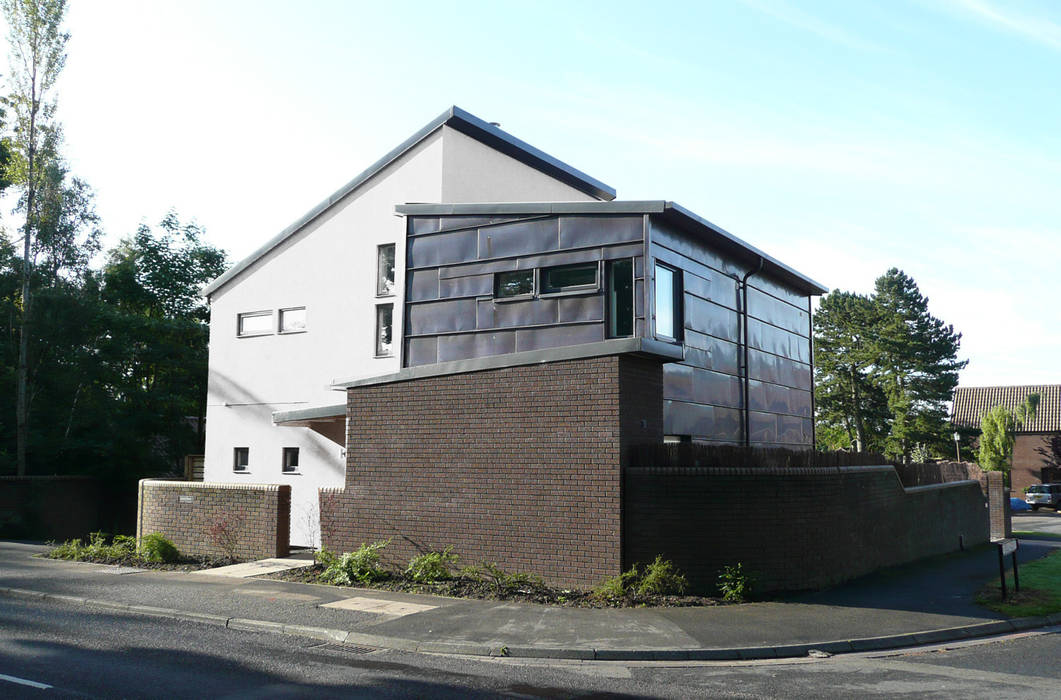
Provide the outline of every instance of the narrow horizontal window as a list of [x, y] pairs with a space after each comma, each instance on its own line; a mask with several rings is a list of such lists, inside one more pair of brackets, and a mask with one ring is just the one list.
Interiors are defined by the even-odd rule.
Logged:
[[544, 268], [541, 272], [541, 294], [559, 293], [569, 291], [580, 291], [597, 289], [599, 285], [599, 266], [596, 262]]
[[375, 353], [377, 357], [386, 357], [393, 356], [393, 304], [382, 304], [376, 306], [376, 344]]
[[304, 332], [306, 329], [306, 311], [305, 307], [296, 307], [292, 308], [280, 309], [279, 314], [279, 333], [291, 333]]
[[233, 472], [246, 472], [249, 468], [249, 447], [235, 447], [233, 454]]
[[395, 244], [378, 245], [377, 252], [377, 296], [392, 296], [395, 292]]
[[299, 447], [284, 447], [282, 450], [282, 473], [297, 473], [299, 470]]
[[273, 331], [271, 311], [257, 311], [237, 314], [237, 332], [238, 336], [249, 336], [271, 334]]
[[521, 270], [509, 272], [503, 272], [495, 274], [495, 298], [507, 298], [532, 295], [534, 291], [534, 277], [533, 270]]

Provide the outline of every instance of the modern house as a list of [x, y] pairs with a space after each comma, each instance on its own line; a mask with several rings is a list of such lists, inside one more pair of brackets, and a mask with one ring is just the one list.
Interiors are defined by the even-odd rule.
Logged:
[[1061, 435], [1061, 385], [1029, 385], [1025, 386], [958, 387], [954, 391], [951, 421], [956, 428], [979, 431], [981, 416], [989, 409], [998, 405], [1014, 410], [1023, 403], [1030, 394], [1039, 394], [1040, 400], [1035, 417], [1016, 431], [1011, 472], [1010, 488], [1014, 495], [1022, 494], [1028, 486], [1038, 483], [1061, 482], [1061, 470], [1048, 465], [1049, 444], [1051, 439]]
[[[392, 465], [372, 483], [390, 488], [388, 518], [414, 517], [399, 503], [404, 499], [426, 511], [463, 508], [454, 494], [493, 485], [494, 493], [525, 489], [527, 509], [545, 508], [556, 487], [571, 495], [595, 481], [599, 454], [617, 469], [621, 457], [608, 451], [631, 440], [665, 440], [809, 448], [813, 442], [810, 298], [827, 290], [823, 286], [679, 205], [665, 201], [614, 201], [615, 190], [454, 106], [205, 288], [212, 309], [205, 479], [212, 482], [265, 482], [291, 485], [291, 543], [315, 546], [320, 540], [322, 502], [329, 510], [331, 537], [364, 537], [358, 529], [335, 532], [341, 509], [372, 490], [351, 474], [377, 458]], [[578, 470], [524, 483], [498, 472], [466, 484], [481, 465], [462, 452], [469, 444], [502, 444], [509, 434], [519, 445], [491, 453], [487, 461], [503, 457], [525, 474], [551, 458], [542, 449], [585, 451]], [[610, 473], [599, 501], [619, 497], [618, 474]], [[617, 542], [621, 516], [613, 509], [599, 516], [613, 523]], [[549, 384], [532, 368], [557, 365]], [[371, 503], [358, 502], [358, 516], [371, 517]], [[443, 494], [430, 500], [417, 484]], [[564, 508], [585, 509], [577, 497]]]

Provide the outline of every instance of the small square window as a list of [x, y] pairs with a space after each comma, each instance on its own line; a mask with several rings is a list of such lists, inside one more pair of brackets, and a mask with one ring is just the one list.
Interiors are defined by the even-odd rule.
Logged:
[[297, 333], [306, 331], [306, 311], [305, 307], [294, 307], [279, 310], [279, 332], [283, 334], [286, 333]]
[[534, 277], [533, 270], [521, 270], [509, 272], [500, 272], [495, 275], [495, 298], [508, 298], [528, 296], [533, 295], [534, 289]]
[[233, 471], [237, 473], [247, 472], [249, 467], [249, 447], [234, 447]]
[[541, 271], [541, 294], [549, 294], [576, 291], [590, 291], [599, 288], [598, 274], [600, 265], [596, 262], [586, 263], [545, 268]]
[[299, 447], [284, 447], [282, 450], [282, 473], [298, 473], [299, 469]]
[[376, 306], [376, 344], [375, 353], [377, 357], [388, 357], [393, 356], [393, 304], [382, 304]]
[[392, 296], [395, 292], [395, 244], [378, 245], [377, 252], [377, 296]]
[[272, 311], [258, 311], [237, 314], [237, 333], [239, 337], [273, 334], [272, 317]]

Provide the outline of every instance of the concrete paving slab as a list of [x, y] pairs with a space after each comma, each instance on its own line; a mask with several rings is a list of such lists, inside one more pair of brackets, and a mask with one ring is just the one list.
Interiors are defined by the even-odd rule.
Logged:
[[198, 571], [200, 575], [224, 576], [238, 578], [246, 578], [298, 568], [303, 568], [312, 566], [314, 562], [301, 559], [284, 559], [272, 558]]
[[305, 593], [301, 593], [282, 590], [278, 590], [274, 588], [261, 588], [242, 587], [233, 589], [234, 594], [257, 596], [269, 600], [284, 600], [314, 602], [322, 600], [320, 596]]
[[108, 566], [96, 570], [97, 573], [100, 573], [116, 575], [123, 575], [146, 572], [147, 569], [133, 567], [119, 566]]
[[324, 604], [320, 607], [347, 610], [375, 613], [396, 617], [420, 613], [438, 608], [438, 606], [395, 601], [377, 598], [354, 597]]

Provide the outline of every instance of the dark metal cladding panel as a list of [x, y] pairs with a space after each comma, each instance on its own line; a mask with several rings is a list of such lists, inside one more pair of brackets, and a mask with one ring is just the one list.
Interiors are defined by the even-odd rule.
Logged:
[[640, 241], [632, 244], [609, 246], [603, 246], [603, 259], [608, 260], [627, 258], [640, 258], [643, 254], [643, 245]]
[[441, 281], [439, 287], [440, 296], [444, 298], [474, 296], [493, 296], [494, 274], [449, 278]]
[[811, 390], [811, 371], [810, 366], [805, 364], [752, 349], [749, 349], [749, 377], [751, 378], [800, 389]]
[[558, 306], [558, 321], [562, 323], [567, 322], [592, 321], [601, 321], [604, 317], [604, 296], [600, 294], [586, 296], [577, 296], [561, 297], [556, 299]]
[[722, 272], [730, 274], [743, 274], [745, 267], [732, 260], [726, 258], [720, 253], [694, 237], [652, 217], [650, 221], [651, 231], [651, 237], [653, 241], [691, 260], [700, 262]]
[[808, 312], [796, 308], [753, 288], [748, 289], [748, 310], [750, 316], [792, 332], [806, 336], [810, 336], [810, 317]]
[[760, 411], [809, 417], [811, 413], [811, 395], [809, 391], [760, 382], [752, 379], [749, 383], [749, 403], [752, 409]]
[[554, 324], [558, 322], [557, 299], [536, 299], [514, 302], [496, 302], [492, 300], [479, 300], [477, 311], [477, 327], [481, 330], [496, 328], [506, 328], [535, 325]]
[[636, 318], [645, 318], [644, 297], [644, 279], [635, 279], [634, 298], [634, 314]]
[[422, 338], [411, 338], [406, 341], [405, 360], [407, 366], [417, 366], [427, 364], [433, 364], [438, 361], [437, 354], [437, 337], [424, 337]]
[[689, 435], [693, 437], [714, 441], [735, 442], [741, 438], [741, 414], [740, 410], [669, 400], [664, 400], [664, 433], [671, 435]]
[[678, 267], [684, 271], [683, 277], [688, 278], [694, 277], [707, 282], [706, 286], [693, 279], [693, 289], [687, 285], [686, 289], [696, 295], [731, 309], [738, 309], [737, 282], [734, 278], [671, 251], [663, 247], [654, 244], [651, 249], [654, 259]]
[[739, 342], [738, 322], [739, 318], [736, 312], [691, 295], [685, 294], [684, 299], [685, 327], [691, 330], [710, 335], [734, 342]]
[[749, 318], [749, 346], [806, 363], [810, 363], [810, 342], [808, 338], [764, 323], [754, 318]]
[[737, 375], [739, 371], [739, 345], [699, 333], [687, 330], [685, 336], [686, 352], [685, 363], [719, 372]]
[[515, 332], [510, 330], [505, 332], [464, 334], [442, 336], [438, 337], [438, 361], [443, 362], [505, 354], [515, 352]]
[[420, 304], [413, 304], [408, 306], [409, 335], [417, 335], [470, 330], [474, 330], [476, 326], [476, 303], [474, 299], [458, 299], [440, 302], [432, 302]]
[[604, 323], [592, 323], [592, 324], [520, 329], [516, 330], [516, 351], [519, 352], [604, 341]]
[[407, 301], [426, 301], [439, 299], [439, 272], [437, 268], [410, 271], [407, 276], [408, 294]]
[[494, 226], [479, 229], [479, 259], [527, 255], [557, 250], [558, 246], [558, 222], [556, 218]]
[[597, 261], [601, 259], [601, 248], [567, 251], [521, 258], [516, 261], [518, 269], [531, 269]]
[[801, 309], [806, 309], [808, 306], [808, 295], [800, 293], [781, 283], [764, 273], [760, 273], [749, 278], [749, 286], [764, 291], [789, 303]]
[[467, 230], [451, 233], [409, 238], [408, 243], [408, 263], [411, 268], [429, 267], [475, 260], [477, 256], [478, 244], [477, 230]]
[[411, 222], [410, 231], [411, 235], [418, 235], [438, 232], [440, 229], [440, 221], [439, 217], [433, 217], [409, 216]]
[[699, 403], [711, 404], [736, 408], [740, 408], [743, 404], [742, 383], [738, 377], [697, 368], [693, 372], [693, 400]]
[[492, 224], [503, 223], [514, 221], [518, 221], [527, 217], [499, 215], [489, 215], [487, 216], [445, 216], [441, 217], [440, 230], [444, 231], [484, 226], [488, 226]]
[[483, 263], [462, 264], [438, 268], [439, 279], [448, 279], [457, 277], [461, 277], [512, 271], [517, 269], [517, 260], [502, 260]]
[[693, 378], [693, 372], [694, 368], [687, 365], [675, 363], [663, 364], [663, 390], [665, 399], [688, 401], [694, 401]]
[[710, 299], [710, 281], [690, 271], [686, 271], [683, 276], [685, 291], [704, 299]]
[[773, 443], [778, 442], [778, 416], [773, 414], [751, 411], [749, 414], [749, 431], [750, 441], [752, 444], [761, 443]]
[[643, 316], [635, 319], [635, 337], [645, 337], [646, 329], [645, 331], [646, 323]]
[[634, 258], [634, 274], [636, 278], [643, 278], [645, 273], [645, 268], [644, 259], [643, 255]]
[[559, 222], [560, 248], [585, 247], [643, 240], [643, 218], [639, 216], [560, 216]]
[[783, 443], [807, 445], [811, 445], [811, 434], [807, 428], [809, 424], [809, 419], [785, 415], [779, 415], [777, 418], [777, 433], [778, 441]]

